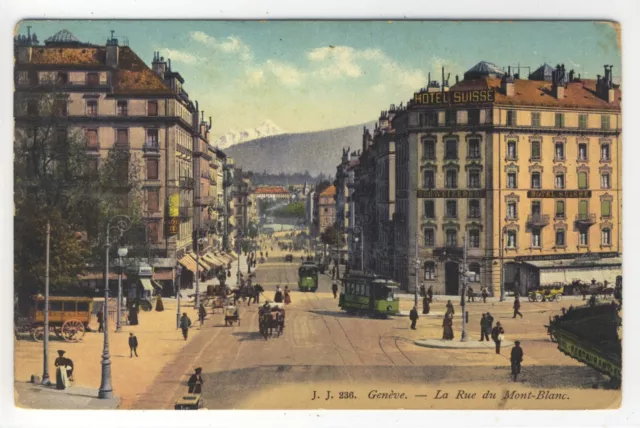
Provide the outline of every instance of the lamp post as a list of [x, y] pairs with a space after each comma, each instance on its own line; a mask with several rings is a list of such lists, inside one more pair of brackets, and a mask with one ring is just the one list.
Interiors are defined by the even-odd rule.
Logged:
[[119, 215], [111, 218], [107, 225], [105, 248], [106, 256], [105, 271], [104, 314], [104, 339], [102, 359], [101, 383], [97, 398], [104, 399], [113, 398], [113, 393], [111, 381], [111, 365], [109, 352], [108, 319], [109, 271], [109, 249], [110, 247], [109, 236], [111, 229], [118, 231], [121, 235], [131, 227], [131, 219], [127, 216]]
[[118, 283], [118, 290], [117, 311], [116, 332], [121, 332], [121, 321], [122, 315], [121, 317], [122, 295], [122, 280], [124, 268], [123, 262], [122, 258], [127, 256], [129, 250], [125, 247], [118, 248], [119, 265], [120, 269]]
[[179, 263], [176, 266], [176, 273], [177, 287], [174, 282], [174, 289], [176, 290], [177, 302], [177, 306], [176, 319], [177, 325], [176, 329], [180, 327], [181, 305], [181, 281], [182, 267]]
[[504, 241], [506, 230], [506, 226], [502, 228], [501, 233], [500, 240], [501, 238], [500, 244], [500, 248], [501, 252], [500, 257], [500, 263], [501, 267], [500, 272], [500, 302], [503, 302], [505, 300], [504, 273]]
[[361, 269], [364, 273], [365, 268], [364, 267], [364, 240], [363, 231], [361, 227], [359, 226], [355, 226], [353, 230], [355, 232], [359, 234], [361, 238], [355, 237], [354, 240], [357, 244], [360, 240], [360, 253]]
[[[199, 271], [200, 267], [199, 262], [199, 246], [203, 244], [208, 242], [207, 238], [204, 237], [196, 239], [196, 279], [195, 302], [195, 308], [198, 309], [199, 307], [199, 279], [200, 275], [198, 271]], [[197, 233], [199, 233], [199, 229], [197, 229]]]
[[466, 299], [465, 297], [467, 293], [467, 278], [469, 273], [467, 269], [467, 236], [466, 231], [463, 237], [463, 252], [462, 279], [463, 283], [462, 292], [462, 321], [461, 342], [467, 342], [467, 336], [465, 327], [466, 319]]
[[50, 236], [50, 223], [47, 221], [46, 234], [46, 262], [45, 285], [44, 319], [43, 346], [43, 374], [41, 384], [47, 386], [51, 384], [48, 369], [48, 350], [49, 328], [49, 280]]

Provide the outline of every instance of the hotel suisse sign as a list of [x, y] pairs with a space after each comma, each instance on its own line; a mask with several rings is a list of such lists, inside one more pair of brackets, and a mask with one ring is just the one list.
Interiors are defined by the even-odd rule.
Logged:
[[473, 104], [495, 102], [495, 91], [492, 89], [478, 89], [480, 90], [437, 92], [432, 92], [414, 93], [414, 103], [417, 105], [429, 106], [436, 105], [454, 105]]
[[462, 199], [469, 198], [485, 198], [486, 193], [486, 189], [471, 190], [459, 189], [446, 189], [442, 190], [424, 189], [417, 189], [417, 198], [458, 198]]
[[589, 190], [531, 190], [527, 192], [527, 198], [555, 198], [559, 199], [566, 198], [590, 198], [593, 193]]

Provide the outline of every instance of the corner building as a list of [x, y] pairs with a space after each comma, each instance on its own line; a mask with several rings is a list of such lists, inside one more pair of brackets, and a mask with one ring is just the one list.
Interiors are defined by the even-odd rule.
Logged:
[[611, 67], [605, 66], [605, 75], [595, 80], [585, 80], [560, 66], [554, 69], [545, 64], [525, 79], [501, 70], [492, 64], [481, 62], [465, 74], [464, 79], [449, 87], [448, 82], [431, 81], [404, 107], [397, 108], [388, 127], [395, 138], [395, 156], [394, 277], [410, 292], [416, 285], [416, 239], [420, 264], [419, 281], [432, 286], [437, 294], [459, 295], [463, 240], [466, 233], [468, 269], [476, 274], [469, 284], [477, 291], [484, 284], [497, 297], [502, 283], [507, 290], [517, 288], [523, 293], [539, 284], [570, 283], [574, 280], [612, 282], [621, 269], [622, 230], [621, 205], [622, 190], [621, 151], [621, 86], [613, 84]]

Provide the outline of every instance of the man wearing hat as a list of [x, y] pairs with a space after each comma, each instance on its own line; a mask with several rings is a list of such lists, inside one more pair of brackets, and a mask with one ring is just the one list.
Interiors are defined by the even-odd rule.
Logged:
[[195, 373], [191, 376], [188, 382], [188, 388], [189, 386], [188, 393], [201, 394], [202, 390], [203, 379], [201, 375], [202, 369], [200, 367], [195, 369]]
[[520, 373], [522, 360], [523, 360], [523, 350], [520, 346], [520, 341], [515, 341], [515, 345], [512, 349], [510, 358], [511, 364], [511, 369], [514, 383], [515, 381], [516, 383], [518, 374]]

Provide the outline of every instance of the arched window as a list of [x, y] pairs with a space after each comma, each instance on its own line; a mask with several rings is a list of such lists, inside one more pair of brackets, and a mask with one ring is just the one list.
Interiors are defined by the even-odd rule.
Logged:
[[480, 264], [476, 263], [470, 263], [469, 266], [469, 271], [474, 273], [475, 274], [472, 278], [470, 275], [470, 281], [473, 282], [479, 282], [480, 280]]
[[435, 280], [435, 263], [432, 261], [428, 261], [424, 263], [424, 279], [427, 280]]

